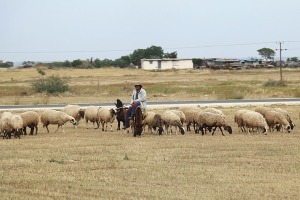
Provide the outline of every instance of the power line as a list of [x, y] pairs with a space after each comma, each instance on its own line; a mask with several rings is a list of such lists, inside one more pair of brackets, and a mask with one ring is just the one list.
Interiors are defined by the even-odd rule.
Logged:
[[[56, 51], [0, 51], [0, 54], [43, 54], [62, 53], [91, 53], [110, 52], [124, 52], [133, 51], [136, 49], [114, 49], [110, 50], [76, 50]], [[179, 47], [167, 47], [163, 49], [184, 49], [203, 48], [222, 47], [240, 46], [255, 45], [260, 44], [264, 44], [277, 43], [275, 42], [258, 42], [256, 43], [244, 43], [232, 44], [228, 44], [208, 45], [193, 46]]]
[[[66, 53], [92, 53], [111, 52], [128, 52], [136, 50], [137, 49], [109, 49], [105, 50], [75, 50], [55, 51], [0, 51], [0, 54], [47, 54]], [[267, 42], [261, 42], [245, 43], [227, 44], [207, 45], [192, 46], [174, 47], [167, 47], [162, 49], [168, 50], [179, 49], [177, 50], [184, 49], [191, 49], [204, 48], [223, 47], [243, 46], [255, 45], [264, 44], [273, 44], [278, 43], [275, 41], [271, 41]], [[300, 41], [284, 41], [287, 43], [295, 43], [300, 42]], [[291, 50], [298, 50], [297, 48], [295, 49], [288, 49]]]
[[260, 42], [258, 43], [246, 43], [232, 44], [228, 44], [212, 45], [206, 45], [198, 46], [182, 47], [169, 47], [164, 49], [181, 49], [196, 48], [202, 48], [217, 47], [235, 46], [240, 46], [253, 45], [262, 44], [277, 43], [275, 42]]

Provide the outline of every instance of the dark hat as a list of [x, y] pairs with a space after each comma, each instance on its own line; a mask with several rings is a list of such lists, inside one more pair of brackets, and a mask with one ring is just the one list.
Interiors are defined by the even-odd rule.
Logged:
[[139, 83], [141, 82], [137, 82], [134, 86], [141, 86], [141, 87], [143, 86]]

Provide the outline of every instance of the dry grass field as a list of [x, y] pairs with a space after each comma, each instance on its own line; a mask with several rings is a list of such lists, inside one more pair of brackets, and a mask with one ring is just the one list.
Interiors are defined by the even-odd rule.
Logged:
[[[122, 131], [104, 132], [100, 129], [86, 128], [83, 120], [77, 129], [73, 129], [70, 124], [66, 124], [66, 133], [54, 132], [57, 127], [49, 125], [50, 133], [44, 133], [40, 124], [37, 136], [21, 136], [21, 139], [0, 140], [0, 191], [1, 199], [300, 199], [300, 122], [299, 117], [300, 105], [271, 105], [285, 109], [291, 114], [296, 126], [292, 133], [271, 133], [267, 135], [251, 134], [247, 135], [240, 133], [233, 121], [233, 114], [241, 107], [219, 107], [226, 115], [233, 128], [233, 134], [224, 136], [217, 130], [214, 136], [208, 134], [203, 136], [189, 131], [184, 135], [158, 135], [144, 132], [141, 138], [133, 138], [131, 134]], [[148, 93], [149, 101], [217, 99], [223, 99], [217, 94], [220, 84], [227, 91], [245, 87], [249, 92], [242, 93], [244, 98], [296, 97], [300, 80], [296, 71], [286, 69], [285, 76], [289, 86], [284, 88], [264, 88], [259, 86], [269, 79], [277, 80], [278, 72], [274, 70], [266, 71], [260, 70], [256, 71], [185, 71], [145, 72], [140, 70], [110, 69], [100, 70], [58, 70], [46, 71], [47, 74], [54, 73], [71, 77], [72, 88], [83, 88], [81, 96], [80, 91], [49, 98], [50, 103], [114, 102], [116, 98], [127, 99], [131, 93], [132, 83], [142, 80]], [[19, 91], [18, 85], [25, 87], [29, 85], [30, 80], [39, 78], [34, 69], [21, 70], [0, 72], [1, 87], [5, 87]], [[27, 87], [25, 96], [13, 95], [0, 95], [0, 104], [16, 103], [29, 104], [43, 103], [42, 97], [33, 93]], [[201, 84], [214, 86], [215, 94], [209, 90], [201, 93]], [[95, 92], [91, 95], [82, 97], [90, 92], [87, 86], [94, 86]], [[98, 79], [106, 81], [99, 81], [99, 88], [108, 87], [112, 90], [97, 89]], [[242, 108], [254, 109], [254, 106], [249, 105]], [[173, 85], [175, 91], [166, 91]], [[122, 90], [116, 93], [116, 88], [121, 86]], [[156, 108], [156, 112], [163, 112], [162, 108]], [[185, 92], [193, 87], [195, 92]], [[164, 86], [165, 91], [157, 89]], [[115, 121], [114, 131], [117, 125]]]
[[27, 104], [36, 105], [36, 104], [81, 103], [114, 102], [118, 98], [129, 101], [134, 82], [141, 81], [148, 94], [147, 97], [148, 101], [153, 101], [157, 102], [166, 101], [189, 100], [236, 99], [273, 98], [287, 98], [300, 97], [299, 78], [300, 69], [283, 69], [283, 78], [288, 87], [267, 87], [263, 86], [270, 81], [278, 81], [280, 78], [279, 69], [225, 70], [214, 71], [208, 70], [179, 70], [157, 71], [146, 71], [139, 69], [124, 69], [114, 68], [92, 69], [44, 69], [46, 76], [56, 75], [69, 78], [71, 91], [66, 93], [55, 96], [49, 96], [34, 93], [30, 85], [34, 80], [38, 80], [41, 76], [34, 67], [29, 69], [0, 69], [0, 104]]
[[[299, 106], [287, 106], [279, 105], [291, 113], [297, 128], [291, 133], [270, 133], [266, 135], [251, 134], [247, 135], [238, 132], [237, 126], [233, 122], [233, 113], [240, 108], [233, 107], [219, 108], [225, 113], [233, 127], [233, 134], [224, 136], [217, 130], [214, 136], [210, 134], [204, 136], [188, 132], [184, 135], [162, 135], [144, 133], [141, 138], [133, 138], [131, 134], [122, 131], [104, 132], [99, 129], [87, 128], [83, 121], [77, 129], [73, 129], [70, 124], [66, 124], [66, 135], [61, 132], [54, 133], [56, 127], [49, 125], [50, 133], [43, 133], [41, 125], [37, 136], [24, 136], [20, 139], [0, 140], [1, 154], [1, 172], [0, 185], [1, 199], [144, 199], [299, 199], [300, 175], [300, 133], [299, 129], [300, 123], [297, 114], [294, 110], [299, 110]], [[164, 111], [156, 108], [157, 113]], [[248, 109], [255, 108], [248, 105]], [[113, 129], [116, 130], [116, 122]]]

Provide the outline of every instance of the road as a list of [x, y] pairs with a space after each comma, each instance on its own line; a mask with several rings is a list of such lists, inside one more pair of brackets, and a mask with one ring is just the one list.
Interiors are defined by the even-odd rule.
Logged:
[[[147, 102], [147, 107], [151, 108], [160, 107], [166, 107], [187, 106], [194, 106], [192, 105], [201, 106], [221, 106], [225, 107], [232, 106], [237, 105], [235, 106], [252, 105], [266, 105], [279, 104], [296, 105], [300, 105], [300, 98], [275, 98], [273, 99], [252, 99], [244, 100], [246, 99], [236, 100], [210, 100], [188, 101], [179, 101], [157, 102]], [[52, 104], [48, 105], [0, 105], [0, 110], [24, 110], [45, 109], [49, 108], [54, 109], [60, 109], [67, 105], [65, 104]], [[90, 106], [114, 106], [113, 102], [109, 103], [103, 103], [81, 104], [76, 104], [83, 107]]]

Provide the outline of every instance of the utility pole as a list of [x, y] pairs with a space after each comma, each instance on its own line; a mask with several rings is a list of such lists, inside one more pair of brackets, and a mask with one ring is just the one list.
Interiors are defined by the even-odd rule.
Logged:
[[280, 56], [280, 78], [281, 84], [283, 82], [282, 71], [282, 59], [281, 54], [282, 50], [286, 50], [288, 49], [283, 49], [281, 48], [281, 44], [285, 42], [278, 41], [280, 42], [276, 42], [279, 43], [279, 49], [277, 49], [275, 50], [279, 50]]

